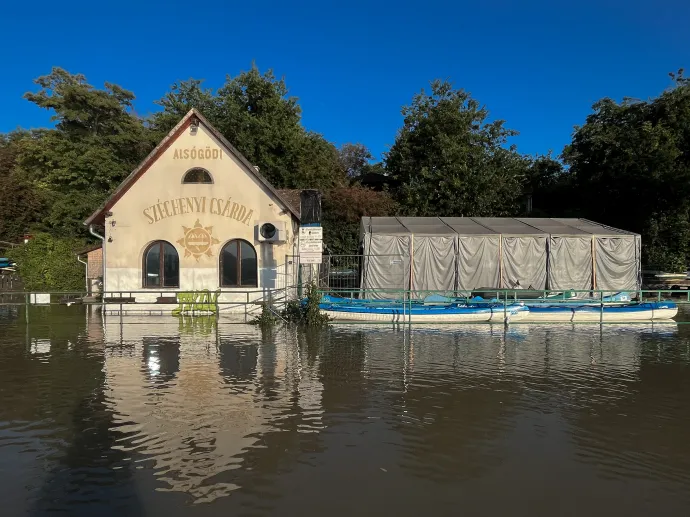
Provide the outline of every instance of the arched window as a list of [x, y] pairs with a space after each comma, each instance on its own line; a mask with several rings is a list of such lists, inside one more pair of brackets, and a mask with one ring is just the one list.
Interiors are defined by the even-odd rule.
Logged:
[[155, 241], [148, 247], [144, 253], [143, 276], [143, 287], [179, 287], [179, 259], [178, 254], [174, 246], [165, 241]]
[[254, 247], [247, 241], [236, 239], [228, 242], [222, 249], [220, 255], [220, 283], [221, 287], [258, 287], [257, 262], [257, 256]]
[[192, 168], [185, 173], [183, 177], [182, 183], [187, 184], [212, 184], [213, 180], [210, 174], [206, 169], [200, 168]]

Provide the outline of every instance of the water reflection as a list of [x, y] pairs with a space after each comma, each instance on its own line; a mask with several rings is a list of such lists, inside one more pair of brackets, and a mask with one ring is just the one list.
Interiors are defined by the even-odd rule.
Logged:
[[251, 326], [218, 325], [211, 319], [136, 317], [103, 321], [97, 313], [54, 308], [32, 315], [28, 326], [20, 316], [1, 323], [0, 374], [0, 466], [4, 500], [16, 515], [57, 511], [88, 515], [214, 514], [220, 511], [258, 515], [324, 514], [456, 514], [459, 503], [469, 512], [491, 515], [501, 512], [551, 515], [566, 507], [598, 514], [645, 514], [651, 501], [658, 513], [674, 513], [690, 502], [690, 450], [682, 430], [690, 424], [689, 331], [674, 324], [642, 326], [523, 325], [390, 328], [347, 325], [309, 332], [280, 328], [263, 332]]

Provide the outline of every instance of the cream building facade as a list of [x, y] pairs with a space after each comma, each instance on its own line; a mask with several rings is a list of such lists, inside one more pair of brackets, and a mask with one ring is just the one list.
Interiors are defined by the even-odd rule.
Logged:
[[[135, 170], [125, 180], [105, 203], [84, 222], [103, 242], [103, 298], [122, 298], [138, 304], [153, 304], [176, 297], [176, 292], [219, 292], [218, 302], [255, 300], [286, 286], [287, 266], [290, 257], [296, 255], [300, 215], [260, 173], [259, 169], [249, 162], [196, 110], [192, 109]], [[130, 305], [127, 310], [149, 309]]]

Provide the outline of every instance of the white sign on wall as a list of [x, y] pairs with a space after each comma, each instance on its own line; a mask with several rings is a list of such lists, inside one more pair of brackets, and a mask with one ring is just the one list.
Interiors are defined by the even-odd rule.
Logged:
[[323, 240], [323, 228], [319, 226], [299, 227], [299, 248], [300, 264], [321, 264], [322, 260]]

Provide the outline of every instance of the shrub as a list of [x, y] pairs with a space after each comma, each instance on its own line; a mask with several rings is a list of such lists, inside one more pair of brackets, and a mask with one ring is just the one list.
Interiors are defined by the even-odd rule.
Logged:
[[83, 241], [75, 239], [57, 238], [45, 233], [38, 233], [26, 244], [8, 250], [7, 254], [17, 265], [17, 269], [27, 291], [84, 291], [85, 273], [85, 268], [76, 258], [75, 251], [84, 245]]

